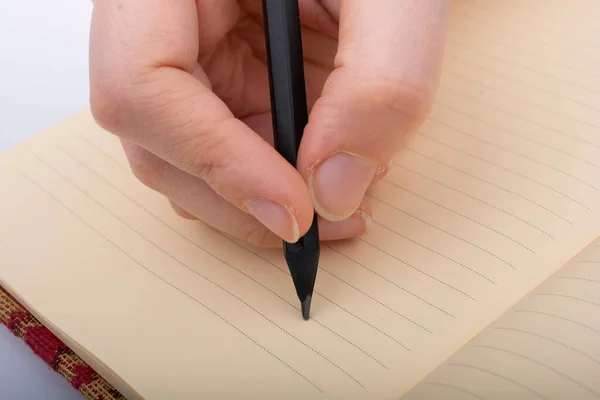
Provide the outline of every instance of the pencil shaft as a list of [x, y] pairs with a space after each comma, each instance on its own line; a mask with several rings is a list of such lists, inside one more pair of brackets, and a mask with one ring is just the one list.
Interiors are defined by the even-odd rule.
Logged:
[[297, 167], [297, 154], [304, 129], [308, 121], [308, 113], [304, 73], [301, 32], [298, 3], [294, 0], [263, 0], [264, 20], [270, 75], [274, 141], [276, 149], [292, 166]]

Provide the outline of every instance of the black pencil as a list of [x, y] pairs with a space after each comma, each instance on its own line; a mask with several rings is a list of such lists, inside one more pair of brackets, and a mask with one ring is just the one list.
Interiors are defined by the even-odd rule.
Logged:
[[[264, 25], [267, 53], [270, 87], [271, 105], [275, 148], [290, 164], [296, 167], [298, 150], [304, 129], [308, 121], [308, 110], [305, 83], [298, 0], [263, 0]], [[310, 309], [313, 291], [317, 274], [320, 254], [320, 246], [316, 213], [310, 228], [306, 234], [295, 243], [283, 242], [285, 258], [301, 305], [302, 315], [305, 320], [310, 319]]]

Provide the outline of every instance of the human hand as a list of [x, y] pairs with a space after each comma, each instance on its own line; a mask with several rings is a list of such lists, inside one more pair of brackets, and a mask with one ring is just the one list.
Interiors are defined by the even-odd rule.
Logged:
[[259, 246], [281, 246], [281, 239], [294, 242], [309, 229], [315, 209], [318, 213], [321, 240], [337, 240], [363, 234], [373, 213], [365, 191], [382, 176], [406, 135], [420, 125], [430, 109], [438, 85], [449, 0], [300, 0], [307, 93], [310, 115], [299, 152], [297, 171], [273, 149], [268, 79], [260, 0], [144, 0], [102, 0], [94, 3], [90, 48], [91, 110], [99, 125], [120, 137], [134, 174], [146, 185], [166, 196], [181, 215], [201, 220], [220, 231]]

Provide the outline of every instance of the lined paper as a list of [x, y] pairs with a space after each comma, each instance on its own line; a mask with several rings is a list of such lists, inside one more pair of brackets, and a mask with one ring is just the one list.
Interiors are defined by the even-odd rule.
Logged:
[[600, 298], [600, 240], [557, 272], [469, 343], [404, 397], [406, 400], [429, 399], [505, 399], [509, 398], [528, 399], [560, 399], [571, 398], [585, 400], [600, 399]]
[[[496, 3], [490, 0], [461, 0], [454, 4], [442, 85], [431, 116], [394, 159], [391, 172], [368, 193], [374, 208], [374, 224], [368, 233], [354, 240], [324, 244], [310, 322], [301, 321], [293, 285], [280, 250], [257, 249], [195, 222], [178, 218], [164, 198], [135, 180], [117, 139], [97, 127], [86, 110], [2, 155], [0, 173], [0, 222], [0, 281], [129, 398], [193, 397], [200, 392], [208, 397], [315, 398], [396, 398], [402, 395], [600, 235], [600, 148], [599, 57], [591, 51], [598, 35], [579, 41], [593, 24], [578, 24], [579, 14], [598, 15], [600, 6], [591, 0], [565, 9], [560, 0], [545, 2], [541, 13], [538, 1]], [[564, 278], [552, 293], [535, 297], [540, 311], [552, 308], [586, 281]], [[487, 336], [503, 338], [496, 345], [546, 334], [539, 330], [529, 335], [517, 331], [512, 319]], [[584, 270], [578, 276], [596, 280]], [[588, 374], [575, 377], [585, 384]], [[512, 362], [504, 351], [502, 362]]]

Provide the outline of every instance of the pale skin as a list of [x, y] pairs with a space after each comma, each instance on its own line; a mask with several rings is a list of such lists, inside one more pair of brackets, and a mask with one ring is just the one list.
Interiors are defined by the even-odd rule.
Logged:
[[315, 209], [319, 215], [320, 236], [323, 241], [346, 239], [363, 234], [373, 216], [366, 190], [386, 174], [389, 164], [407, 136], [416, 130], [429, 113], [438, 87], [450, 0], [300, 0], [307, 92], [310, 114], [299, 152], [297, 170], [287, 163], [273, 148], [268, 80], [260, 0], [104, 0], [94, 2], [90, 48], [91, 106], [94, 117], [102, 127], [120, 138], [133, 171], [141, 182], [167, 197], [180, 216], [200, 220], [216, 229], [257, 246], [281, 246], [282, 239], [293, 243], [309, 229]]

